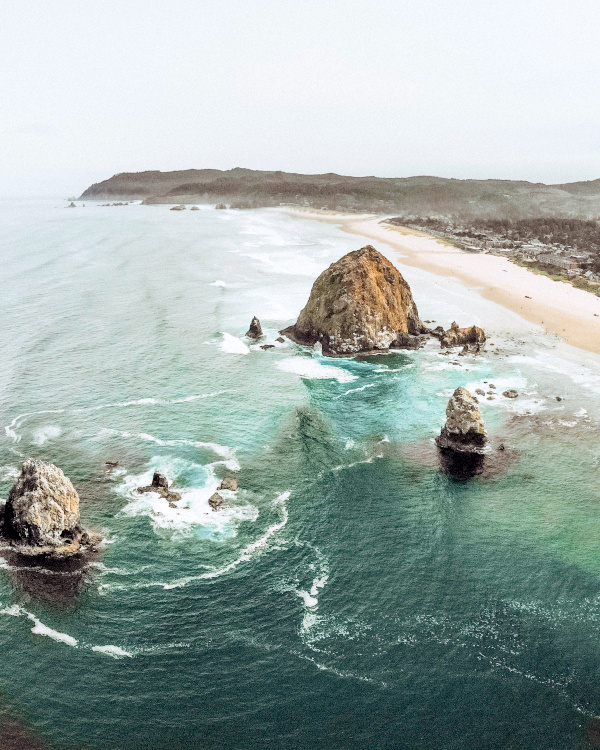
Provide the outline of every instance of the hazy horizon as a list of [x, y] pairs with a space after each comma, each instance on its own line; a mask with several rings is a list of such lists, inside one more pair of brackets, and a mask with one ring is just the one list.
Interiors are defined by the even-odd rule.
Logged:
[[600, 7], [587, 0], [571, 3], [509, 1], [494, 7], [467, 0], [448, 5], [440, 0], [371, 3], [306, 0], [293, 6], [268, 0], [193, 3], [186, 0], [171, 8], [160, 2], [76, 6], [61, 0], [48, 5], [39, 3], [6, 7], [0, 58], [4, 112], [0, 121], [4, 147], [0, 156], [0, 195], [46, 194], [79, 195], [86, 187], [120, 172], [236, 167], [293, 172], [398, 177], [425, 175], [463, 179], [511, 179], [552, 184], [600, 178], [600, 152], [597, 135], [600, 112], [593, 85], [600, 70], [595, 31], [600, 20]]

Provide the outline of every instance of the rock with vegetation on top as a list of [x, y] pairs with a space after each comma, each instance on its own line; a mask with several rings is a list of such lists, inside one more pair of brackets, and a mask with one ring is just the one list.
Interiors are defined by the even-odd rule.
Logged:
[[439, 448], [461, 453], [484, 454], [487, 441], [486, 430], [477, 400], [465, 387], [459, 387], [454, 392], [448, 403], [446, 410], [446, 422], [436, 442]]
[[23, 464], [20, 476], [10, 490], [4, 513], [2, 529], [4, 536], [13, 543], [18, 551], [28, 554], [54, 554], [66, 556], [78, 551], [82, 545], [100, 542], [99, 537], [84, 530], [80, 525], [79, 496], [72, 484], [60, 469], [53, 465], [36, 459], [28, 458]]
[[250, 338], [257, 339], [263, 336], [263, 331], [259, 320], [255, 315], [252, 319], [249, 329], [245, 335]]
[[317, 342], [321, 342], [323, 354], [331, 356], [348, 355], [376, 350], [385, 350], [403, 334], [416, 335], [425, 332], [408, 284], [395, 266], [372, 246], [367, 246], [349, 253], [331, 265], [314, 282], [308, 302], [301, 312], [295, 324], [280, 332], [297, 343], [312, 346]]
[[474, 345], [476, 352], [480, 346], [485, 343], [486, 337], [483, 329], [475, 325], [470, 327], [460, 328], [456, 322], [453, 322], [450, 329], [444, 333], [441, 339], [441, 346], [447, 348], [457, 346]]

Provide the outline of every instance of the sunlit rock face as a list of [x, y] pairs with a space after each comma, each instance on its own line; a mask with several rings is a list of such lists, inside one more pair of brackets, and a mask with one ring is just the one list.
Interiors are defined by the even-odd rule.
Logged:
[[455, 450], [459, 452], [480, 454], [484, 453], [487, 440], [486, 430], [477, 399], [465, 387], [459, 387], [454, 392], [448, 403], [446, 410], [446, 422], [436, 442], [440, 448]]
[[362, 352], [387, 349], [402, 334], [418, 335], [425, 330], [421, 321], [408, 284], [394, 265], [373, 247], [369, 245], [344, 256], [323, 272], [314, 282], [309, 299], [294, 325], [281, 332], [299, 344], [312, 345], [320, 341], [324, 355], [350, 355]]

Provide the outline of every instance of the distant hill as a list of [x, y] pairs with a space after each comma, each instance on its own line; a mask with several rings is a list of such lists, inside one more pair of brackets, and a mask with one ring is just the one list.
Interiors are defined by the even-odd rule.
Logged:
[[166, 172], [154, 171], [118, 174], [86, 189], [80, 199], [142, 199], [147, 203], [207, 203], [222, 202], [245, 208], [291, 204], [341, 210], [412, 214], [420, 216], [435, 215], [516, 218], [547, 215], [596, 219], [600, 217], [600, 180], [553, 185], [507, 180], [462, 180], [423, 176], [402, 178], [356, 177], [338, 175], [333, 173], [313, 175], [236, 168], [226, 171], [207, 169]]

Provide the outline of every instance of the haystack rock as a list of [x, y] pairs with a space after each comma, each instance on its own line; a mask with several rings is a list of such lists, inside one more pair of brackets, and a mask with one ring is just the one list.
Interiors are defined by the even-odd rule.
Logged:
[[330, 356], [342, 356], [378, 350], [387, 350], [392, 343], [405, 335], [414, 336], [427, 332], [419, 317], [409, 286], [395, 266], [373, 247], [369, 245], [349, 253], [331, 265], [314, 282], [308, 302], [300, 314], [295, 324], [280, 332], [297, 343], [312, 346], [317, 342], [321, 343], [323, 353]]
[[465, 387], [459, 387], [454, 392], [448, 403], [446, 410], [446, 422], [436, 442], [440, 448], [460, 453], [483, 455], [487, 441], [486, 430], [477, 400]]
[[60, 469], [53, 465], [34, 459], [27, 459], [23, 464], [21, 474], [11, 489], [6, 504], [2, 531], [5, 537], [15, 544], [19, 552], [30, 554], [55, 554], [67, 556], [79, 550], [82, 544], [94, 543], [100, 541], [99, 537], [89, 534], [80, 526], [79, 497], [71, 482]]
[[250, 338], [257, 339], [263, 336], [263, 331], [259, 320], [255, 315], [252, 319], [249, 329], [245, 335]]

